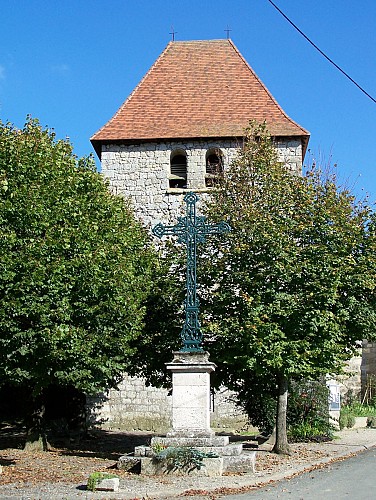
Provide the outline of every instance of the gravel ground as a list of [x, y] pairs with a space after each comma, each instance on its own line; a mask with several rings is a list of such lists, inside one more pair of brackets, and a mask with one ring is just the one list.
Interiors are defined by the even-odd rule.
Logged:
[[[195, 496], [202, 499], [214, 499], [228, 494], [251, 490], [271, 482], [298, 474], [305, 470], [321, 467], [333, 460], [338, 460], [376, 444], [376, 429], [364, 429], [338, 431], [337, 439], [328, 443], [305, 443], [293, 444], [291, 456], [279, 456], [271, 453], [266, 444], [257, 451], [256, 473], [226, 475], [218, 478], [165, 476], [161, 477], [147, 477], [114, 470], [118, 456], [133, 449], [134, 445], [147, 442], [151, 435], [104, 433], [74, 449], [56, 448], [46, 453], [30, 454], [14, 447], [5, 447], [0, 439], [0, 462], [2, 469], [0, 476], [0, 499], [71, 499], [75, 498], [98, 499], [149, 499], [172, 499], [187, 496]], [[86, 490], [86, 481], [89, 474], [94, 471], [104, 471], [116, 473], [120, 478], [120, 491], [116, 493], [110, 492], [90, 492]], [[248, 441], [245, 446], [254, 446], [254, 442]]]

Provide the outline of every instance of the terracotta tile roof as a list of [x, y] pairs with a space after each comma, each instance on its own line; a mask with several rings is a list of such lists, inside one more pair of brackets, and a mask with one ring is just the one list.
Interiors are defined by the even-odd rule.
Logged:
[[260, 121], [266, 120], [270, 133], [274, 136], [300, 136], [307, 141], [309, 133], [287, 116], [239, 52], [231, 40], [211, 40], [205, 41], [170, 42], [166, 48], [145, 76], [112, 118], [90, 139], [99, 154], [101, 142], [152, 140], [161, 139], [227, 137], [241, 137], [251, 118]]

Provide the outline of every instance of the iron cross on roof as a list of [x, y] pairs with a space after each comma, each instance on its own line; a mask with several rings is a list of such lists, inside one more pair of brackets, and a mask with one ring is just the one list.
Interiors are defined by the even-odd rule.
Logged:
[[231, 231], [230, 226], [225, 222], [221, 222], [217, 224], [206, 224], [206, 217], [196, 215], [196, 204], [199, 198], [195, 193], [190, 192], [185, 195], [184, 200], [186, 204], [186, 217], [178, 217], [178, 223], [173, 226], [167, 226], [161, 223], [157, 224], [152, 230], [153, 234], [160, 238], [166, 235], [173, 235], [178, 237], [178, 242], [186, 245], [187, 249], [186, 272], [185, 322], [181, 334], [183, 345], [182, 351], [187, 352], [203, 351], [202, 346], [202, 333], [199, 318], [199, 301], [197, 295], [196, 265], [197, 247], [197, 243], [203, 243], [208, 235], [225, 233]]

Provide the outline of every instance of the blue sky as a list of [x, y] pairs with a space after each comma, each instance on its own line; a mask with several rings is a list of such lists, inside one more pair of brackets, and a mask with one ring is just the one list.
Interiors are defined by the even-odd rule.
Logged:
[[[89, 139], [116, 111], [170, 41], [172, 25], [178, 40], [193, 40], [226, 38], [225, 28], [229, 27], [232, 40], [287, 114], [312, 133], [309, 147], [313, 157], [324, 164], [337, 164], [338, 177], [359, 196], [368, 192], [372, 201], [376, 201], [376, 105], [317, 52], [273, 7], [267, 0], [62, 0], [2, 0], [0, 21], [1, 31], [0, 56], [0, 118], [22, 128], [27, 114], [40, 119], [41, 124], [54, 128], [59, 138], [69, 136], [79, 157], [93, 152]], [[376, 99], [376, 2], [372, 0], [305, 0], [273, 0], [300, 29], [369, 93]]]

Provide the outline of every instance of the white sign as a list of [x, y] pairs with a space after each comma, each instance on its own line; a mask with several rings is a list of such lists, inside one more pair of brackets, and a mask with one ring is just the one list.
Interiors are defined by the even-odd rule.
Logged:
[[329, 410], [331, 411], [340, 410], [340, 388], [339, 384], [332, 382], [331, 382], [327, 384], [329, 391]]

